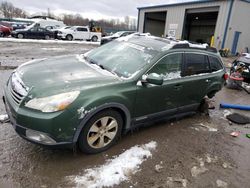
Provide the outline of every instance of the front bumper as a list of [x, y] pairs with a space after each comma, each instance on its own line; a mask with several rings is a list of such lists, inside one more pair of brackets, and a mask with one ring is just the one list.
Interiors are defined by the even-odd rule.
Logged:
[[[37, 141], [33, 139], [28, 136], [27, 137], [27, 132], [32, 131], [34, 131], [35, 130], [32, 130], [17, 124], [15, 119], [12, 114], [8, 103], [5, 98], [4, 96], [3, 98], [3, 102], [5, 106], [6, 111], [10, 119], [10, 121], [13, 127], [17, 134], [23, 138], [28, 141], [36, 144], [50, 147], [55, 148], [73, 148], [75, 144], [76, 143], [70, 142], [56, 142], [49, 144], [51, 143], [46, 143], [41, 141]], [[48, 137], [53, 140], [54, 140], [53, 137], [46, 133], [40, 132], [38, 133], [40, 133], [47, 136]], [[39, 132], [37, 131], [35, 131], [35, 132]]]
[[57, 33], [57, 37], [61, 39], [66, 39], [67, 34], [61, 33]]

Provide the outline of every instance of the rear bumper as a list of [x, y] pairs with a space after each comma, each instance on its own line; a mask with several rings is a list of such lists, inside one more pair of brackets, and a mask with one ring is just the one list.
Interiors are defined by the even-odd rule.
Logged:
[[[5, 99], [5, 97], [3, 97], [3, 102], [5, 106], [6, 111], [10, 119], [10, 121], [14, 129], [19, 136], [28, 141], [36, 144], [52, 148], [73, 148], [75, 144], [74, 142], [57, 142], [55, 141], [54, 143], [50, 144], [45, 143], [41, 141], [37, 141], [28, 137], [26, 133], [28, 132], [26, 131], [34, 131], [36, 130], [32, 130], [17, 124], [15, 119], [12, 114], [8, 103]], [[54, 140], [49, 134], [41, 132], [38, 132], [46, 136]]]

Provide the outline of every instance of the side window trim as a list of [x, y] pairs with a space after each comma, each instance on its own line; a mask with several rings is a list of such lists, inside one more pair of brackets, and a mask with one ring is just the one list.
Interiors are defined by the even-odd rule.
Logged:
[[[155, 63], [146, 71], [144, 75], [147, 75], [149, 71], [163, 59], [168, 56], [170, 55], [177, 54], [181, 54], [182, 58], [181, 64], [180, 68], [181, 66], [181, 76], [182, 74], [184, 62], [184, 52], [171, 52], [163, 56], [159, 59], [158, 59], [156, 63]], [[167, 78], [163, 79], [165, 81], [169, 81], [169, 79], [165, 79]], [[176, 78], [172, 79], [174, 80], [178, 79]]]

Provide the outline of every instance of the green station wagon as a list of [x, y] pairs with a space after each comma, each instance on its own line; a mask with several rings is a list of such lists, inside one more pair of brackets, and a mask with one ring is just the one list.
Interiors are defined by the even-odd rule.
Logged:
[[123, 133], [137, 126], [156, 118], [167, 118], [180, 116], [195, 112], [199, 107], [205, 96], [211, 97], [222, 88], [225, 81], [225, 69], [216, 50], [205, 45], [192, 44], [186, 41], [177, 41], [155, 37], [134, 36], [119, 39], [80, 55], [63, 56], [26, 63], [17, 68], [10, 77], [5, 87], [3, 100], [8, 114], [15, 130], [23, 138], [34, 143], [49, 146], [79, 147], [84, 153], [98, 153], [111, 147]]

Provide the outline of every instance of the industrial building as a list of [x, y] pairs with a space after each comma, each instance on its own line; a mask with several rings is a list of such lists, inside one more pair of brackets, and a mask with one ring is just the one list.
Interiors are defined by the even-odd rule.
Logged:
[[183, 39], [201, 43], [207, 43], [212, 45], [218, 49], [227, 48], [231, 50], [232, 54], [236, 54], [238, 52], [246, 52], [250, 47], [250, 0], [202, 0], [198, 1], [192, 1], [161, 5], [142, 7], [138, 7], [138, 32], [147, 32], [157, 36], [171, 36], [177, 39]]

